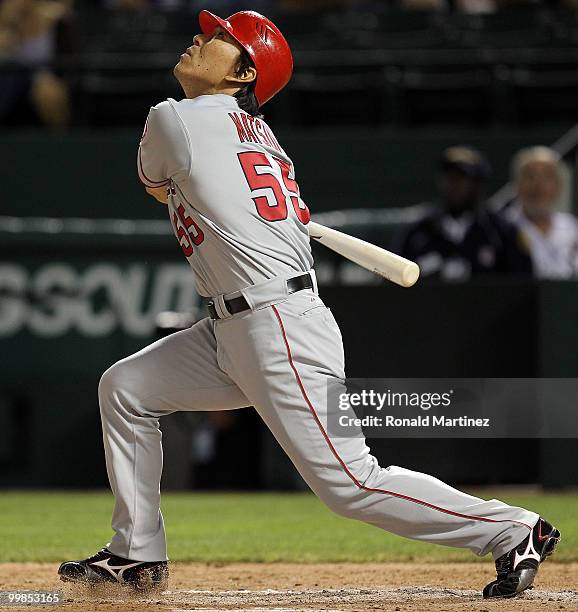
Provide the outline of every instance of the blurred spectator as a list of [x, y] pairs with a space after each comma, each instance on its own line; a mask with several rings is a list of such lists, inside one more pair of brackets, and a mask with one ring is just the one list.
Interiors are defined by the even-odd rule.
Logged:
[[512, 163], [512, 179], [516, 187], [517, 197], [513, 204], [505, 211], [505, 217], [519, 228], [529, 247], [535, 276], [539, 278], [556, 279], [565, 279], [578, 277], [578, 221], [573, 215], [555, 210], [560, 197], [562, 186], [562, 163], [557, 153], [549, 148], [540, 146], [520, 150], [514, 157]]
[[482, 199], [484, 184], [490, 172], [488, 163], [477, 150], [457, 145], [444, 151], [440, 163], [438, 181], [439, 201], [429, 204], [429, 210], [422, 219], [412, 226], [400, 237], [397, 252], [419, 264], [422, 278], [438, 279], [459, 282], [490, 275], [531, 275], [531, 261], [515, 228], [497, 215], [487, 209]]
[[72, 11], [72, 0], [0, 0], [0, 60], [2, 67], [0, 74], [0, 124], [8, 125], [40, 123], [55, 128], [65, 127], [69, 120], [69, 92], [64, 79], [56, 73], [53, 63], [59, 50], [70, 50], [70, 37], [67, 28]]

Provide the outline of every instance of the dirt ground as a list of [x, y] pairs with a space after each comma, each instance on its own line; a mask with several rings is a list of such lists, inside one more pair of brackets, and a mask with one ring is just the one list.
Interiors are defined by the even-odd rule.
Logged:
[[[274, 610], [281, 612], [324, 610], [370, 610], [426, 612], [457, 612], [468, 611], [491, 612], [518, 612], [552, 610], [569, 612], [578, 609], [578, 563], [566, 564], [544, 563], [533, 589], [517, 599], [487, 602], [480, 597], [481, 588], [494, 577], [492, 563], [482, 564], [401, 563], [397, 564], [222, 564], [176, 563], [171, 565], [171, 576], [168, 590], [148, 598], [138, 597], [121, 588], [93, 589], [74, 587], [61, 583], [56, 577], [57, 564], [0, 564], [0, 591], [19, 590], [58, 590], [64, 593], [63, 605], [45, 607], [43, 609], [90, 612], [135, 612], [145, 610], [184, 612], [203, 610]], [[4, 610], [32, 609], [19, 607], [0, 607]]]

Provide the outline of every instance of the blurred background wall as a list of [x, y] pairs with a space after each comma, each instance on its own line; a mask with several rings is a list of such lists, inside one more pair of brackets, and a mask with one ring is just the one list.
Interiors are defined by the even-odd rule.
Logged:
[[[494, 233], [528, 258], [528, 266], [493, 266], [478, 275], [467, 259], [471, 244], [458, 240], [438, 270], [412, 290], [400, 290], [314, 246], [322, 294], [342, 327], [350, 377], [574, 377], [578, 369], [578, 245], [576, 179], [578, 84], [578, 11], [571, 2], [496, 2], [492, 0], [371, 2], [353, 1], [275, 1], [219, 2], [123, 0], [75, 2], [64, 0], [1, 0], [0, 5], [0, 139], [2, 187], [0, 225], [0, 487], [106, 487], [96, 390], [100, 374], [112, 363], [162, 335], [205, 316], [186, 263], [182, 260], [163, 208], [146, 196], [136, 176], [135, 153], [148, 108], [169, 96], [181, 97], [170, 70], [196, 30], [196, 12], [203, 7], [225, 15], [243, 7], [259, 9], [281, 26], [294, 50], [296, 71], [290, 86], [264, 109], [265, 117], [295, 164], [302, 194], [317, 220], [393, 249], [411, 248], [408, 235], [431, 225], [431, 210], [464, 223], [467, 216], [448, 205], [442, 177], [463, 176], [476, 188], [476, 210], [488, 211]], [[220, 415], [184, 414], [165, 417], [165, 487], [300, 489], [303, 485], [252, 410]], [[553, 487], [578, 484], [575, 440], [520, 440], [423, 440], [376, 440], [369, 443], [381, 462], [430, 472], [446, 480], [469, 484], [536, 483]], [[521, 175], [511, 176], [511, 161], [518, 150], [537, 145], [551, 146], [559, 187], [551, 203], [543, 198], [550, 221], [539, 233], [567, 258], [557, 267], [545, 269], [537, 259], [525, 227], [508, 214], [520, 206]], [[556, 218], [563, 224], [562, 238], [552, 233]], [[395, 327], [385, 324], [385, 316], [403, 322]], [[452, 276], [457, 261], [466, 273]], [[481, 157], [464, 157], [464, 148]]]

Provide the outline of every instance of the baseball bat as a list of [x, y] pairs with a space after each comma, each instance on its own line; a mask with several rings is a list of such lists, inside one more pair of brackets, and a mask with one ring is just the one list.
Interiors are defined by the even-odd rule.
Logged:
[[323, 244], [327, 247], [361, 266], [403, 287], [410, 287], [415, 284], [418, 279], [420, 272], [419, 266], [414, 262], [367, 242], [339, 231], [311, 221], [308, 225], [310, 237]]

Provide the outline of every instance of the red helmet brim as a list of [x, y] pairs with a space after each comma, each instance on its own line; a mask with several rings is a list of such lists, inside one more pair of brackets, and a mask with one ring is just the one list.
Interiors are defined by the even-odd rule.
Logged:
[[225, 30], [230, 35], [242, 46], [244, 47], [243, 43], [239, 41], [234, 32], [233, 28], [229, 22], [206, 10], [202, 10], [199, 14], [199, 23], [201, 30], [204, 34], [210, 34], [219, 26]]

